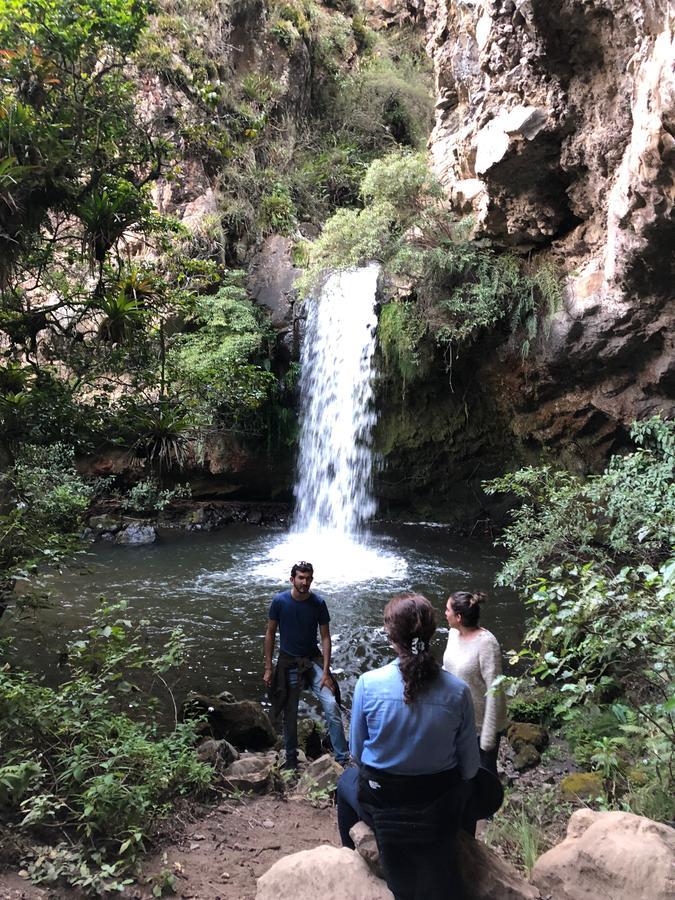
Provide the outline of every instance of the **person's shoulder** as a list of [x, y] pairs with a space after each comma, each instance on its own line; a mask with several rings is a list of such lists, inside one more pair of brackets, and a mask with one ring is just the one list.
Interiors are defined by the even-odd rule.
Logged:
[[394, 662], [388, 664], [379, 668], [370, 670], [362, 674], [359, 679], [363, 682], [364, 686], [372, 686], [376, 684], [391, 680], [395, 675], [398, 668]]
[[471, 691], [465, 681], [445, 669], [441, 669], [440, 674], [444, 689], [458, 696]]
[[290, 589], [286, 589], [275, 594], [272, 599], [272, 602], [275, 603], [275, 602], [282, 603], [290, 599], [291, 593]]
[[310, 598], [313, 603], [318, 606], [326, 605], [325, 598], [320, 594], [314, 591], [310, 592]]
[[500, 646], [498, 641], [496, 637], [488, 630], [483, 628], [481, 631], [481, 643], [482, 645], [500, 650]]

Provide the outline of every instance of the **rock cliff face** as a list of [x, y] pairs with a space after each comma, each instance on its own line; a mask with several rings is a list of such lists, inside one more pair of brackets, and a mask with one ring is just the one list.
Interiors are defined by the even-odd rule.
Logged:
[[672, 415], [675, 384], [672, 325], [675, 230], [675, 97], [673, 9], [666, 0], [453, 0], [426, 0], [424, 7], [428, 51], [434, 61], [437, 89], [436, 120], [429, 146], [433, 165], [456, 211], [474, 217], [474, 234], [519, 253], [543, 254], [555, 259], [566, 276], [565, 305], [554, 318], [550, 333], [541, 337], [524, 365], [504, 347], [479, 366], [476, 377], [489, 383], [495, 398], [524, 447], [545, 448], [584, 468], [596, 466], [621, 440], [626, 423], [658, 411]]

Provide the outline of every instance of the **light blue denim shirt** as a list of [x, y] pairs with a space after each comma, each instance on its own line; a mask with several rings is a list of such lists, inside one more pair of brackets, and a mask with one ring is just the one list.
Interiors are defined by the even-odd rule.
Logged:
[[381, 668], [366, 673], [359, 678], [354, 693], [350, 734], [350, 751], [353, 758], [360, 764], [402, 775], [434, 774], [458, 766], [463, 778], [470, 779], [475, 775], [480, 763], [472, 701], [469, 689], [464, 682], [441, 669], [438, 678], [409, 705], [405, 704], [403, 681], [397, 660]]

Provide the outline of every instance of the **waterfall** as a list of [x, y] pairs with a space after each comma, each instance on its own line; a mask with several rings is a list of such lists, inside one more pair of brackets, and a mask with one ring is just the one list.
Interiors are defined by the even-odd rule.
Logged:
[[308, 315], [301, 356], [301, 426], [296, 485], [296, 511], [290, 532], [272, 546], [262, 560], [248, 560], [248, 573], [282, 585], [295, 561], [310, 560], [315, 567], [316, 587], [322, 590], [348, 584], [357, 586], [367, 580], [371, 587], [378, 583], [388, 586], [406, 576], [407, 562], [395, 552], [395, 546], [380, 537], [364, 534], [366, 523], [376, 509], [372, 493], [372, 431], [376, 418], [373, 397], [375, 335], [377, 322], [375, 303], [379, 266], [375, 264], [329, 276], [319, 297], [308, 305]]
[[308, 304], [308, 317], [301, 358], [301, 433], [295, 491], [296, 509], [293, 530], [317, 534], [327, 531], [346, 536], [357, 536], [375, 509], [371, 488], [372, 456], [372, 431], [375, 421], [373, 398], [373, 362], [377, 319], [375, 309], [379, 266], [373, 263], [364, 268], [335, 273], [328, 278], [317, 300]]

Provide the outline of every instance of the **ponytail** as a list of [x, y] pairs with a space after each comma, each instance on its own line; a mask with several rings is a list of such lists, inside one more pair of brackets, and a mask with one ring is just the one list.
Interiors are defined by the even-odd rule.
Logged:
[[438, 677], [440, 665], [430, 652], [430, 642], [436, 627], [435, 614], [430, 602], [423, 595], [410, 593], [396, 596], [389, 601], [384, 612], [384, 621], [388, 636], [394, 645], [400, 658], [400, 669], [404, 684], [404, 701], [408, 704], [412, 703], [425, 688]]

